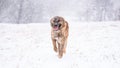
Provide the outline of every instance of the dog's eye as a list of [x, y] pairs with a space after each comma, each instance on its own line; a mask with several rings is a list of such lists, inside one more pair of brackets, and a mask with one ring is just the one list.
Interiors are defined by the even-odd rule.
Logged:
[[60, 22], [60, 20], [57, 21]]
[[53, 22], [61, 22], [59, 21], [61, 20], [56, 18]]
[[61, 27], [61, 24], [59, 24], [59, 27]]

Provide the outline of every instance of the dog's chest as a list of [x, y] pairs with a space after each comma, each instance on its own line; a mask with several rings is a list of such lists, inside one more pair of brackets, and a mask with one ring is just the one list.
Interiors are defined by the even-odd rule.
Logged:
[[61, 35], [61, 33], [56, 31], [54, 33], [54, 37], [60, 37]]
[[55, 31], [53, 34], [54, 39], [58, 40], [61, 36], [62, 35], [61, 32], [59, 32]]

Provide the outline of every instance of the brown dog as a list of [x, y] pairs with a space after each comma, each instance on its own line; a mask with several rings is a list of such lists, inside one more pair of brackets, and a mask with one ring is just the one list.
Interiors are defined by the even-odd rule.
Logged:
[[68, 33], [69, 27], [67, 21], [64, 20], [64, 18], [58, 16], [54, 16], [56, 17], [53, 17], [50, 21], [52, 29], [51, 32], [51, 36], [54, 49], [55, 52], [58, 52], [58, 57], [61, 58], [62, 58], [64, 52], [65, 53], [66, 52], [66, 48], [67, 44]]

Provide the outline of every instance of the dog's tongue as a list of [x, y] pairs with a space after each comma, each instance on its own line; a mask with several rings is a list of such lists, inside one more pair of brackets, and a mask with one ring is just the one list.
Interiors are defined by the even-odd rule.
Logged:
[[58, 27], [56, 26], [55, 25], [54, 30], [58, 30]]

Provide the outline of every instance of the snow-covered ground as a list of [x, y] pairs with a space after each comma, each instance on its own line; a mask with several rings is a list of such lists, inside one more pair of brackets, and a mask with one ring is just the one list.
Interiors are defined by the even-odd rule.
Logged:
[[0, 24], [0, 68], [120, 68], [120, 22], [92, 22], [86, 23], [88, 22], [82, 23], [77, 23], [73, 22], [75, 23], [69, 23], [70, 31], [69, 29], [70, 34], [69, 34], [67, 50], [66, 54], [64, 55], [62, 59], [60, 59], [58, 58], [56, 53], [53, 51], [50, 34], [51, 26], [50, 28], [50, 23], [34, 24], [9, 24]]

